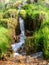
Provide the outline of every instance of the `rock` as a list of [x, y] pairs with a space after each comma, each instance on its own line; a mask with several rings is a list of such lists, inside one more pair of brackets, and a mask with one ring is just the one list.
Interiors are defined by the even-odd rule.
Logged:
[[41, 52], [36, 52], [38, 53], [34, 53], [33, 55], [30, 55], [34, 58], [38, 58], [43, 56], [43, 53]]

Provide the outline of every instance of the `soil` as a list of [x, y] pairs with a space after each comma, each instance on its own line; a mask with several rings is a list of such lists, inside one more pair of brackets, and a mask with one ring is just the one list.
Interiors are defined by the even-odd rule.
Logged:
[[42, 59], [44, 58], [35, 58], [28, 56], [17, 56], [14, 58], [15, 57], [2, 61], [4, 60], [0, 60], [0, 65], [49, 65], [49, 61], [45, 60]]

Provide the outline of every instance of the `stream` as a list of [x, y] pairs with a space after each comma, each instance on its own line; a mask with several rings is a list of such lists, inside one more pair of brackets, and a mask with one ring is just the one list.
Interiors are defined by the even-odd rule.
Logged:
[[[18, 53], [18, 50], [23, 46], [21, 45], [25, 44], [25, 40], [26, 38], [25, 34], [24, 21], [19, 14], [19, 18], [20, 30], [21, 32], [19, 42], [11, 45], [12, 47], [13, 52], [14, 50], [14, 58], [15, 56], [19, 56], [22, 55]], [[35, 57], [33, 58], [41, 57], [43, 53], [41, 51], [36, 53], [35, 53], [29, 56]], [[21, 5], [19, 5], [18, 8], [18, 13], [19, 13], [21, 9]], [[28, 3], [24, 2], [23, 1], [23, 5], [26, 5]]]
[[[20, 29], [21, 32], [19, 42], [11, 45], [12, 46], [12, 50], [16, 53], [14, 53], [14, 58], [16, 55], [20, 55], [18, 52], [18, 50], [25, 42], [26, 37], [25, 34], [24, 21], [19, 15], [19, 19]], [[18, 13], [19, 13], [21, 9], [21, 5], [19, 5], [18, 8]], [[27, 3], [23, 2], [23, 5]]]

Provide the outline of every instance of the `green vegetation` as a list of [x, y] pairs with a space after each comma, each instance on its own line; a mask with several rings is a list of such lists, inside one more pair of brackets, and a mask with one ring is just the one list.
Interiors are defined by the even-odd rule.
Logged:
[[[19, 26], [18, 21], [18, 11], [15, 9], [8, 8], [10, 9], [5, 9], [4, 11], [4, 8], [1, 12], [0, 10], [0, 60], [4, 55], [8, 56], [8, 52], [10, 56], [11, 43], [15, 43], [14, 40], [15, 42], [14, 37], [15, 35], [16, 37], [15, 33], [15, 29], [16, 29], [19, 27], [18, 24]], [[17, 30], [17, 31], [18, 31], [19, 30]]]
[[7, 51], [10, 52], [9, 49], [10, 49], [11, 39], [9, 35], [9, 33], [8, 29], [4, 28], [5, 27], [0, 26], [0, 59], [5, 55], [3, 54], [7, 54]]
[[[38, 51], [43, 51], [43, 54], [46, 58], [49, 58], [49, 11], [48, 8], [47, 8], [41, 5], [38, 5], [38, 4], [33, 4], [33, 5], [32, 4], [29, 4], [22, 7], [22, 10], [20, 11], [20, 14], [24, 20], [24, 23], [25, 23], [25, 30], [33, 31], [32, 36], [31, 37], [29, 37], [26, 39], [25, 49], [27, 54], [30, 54]], [[24, 11], [24, 12], [21, 12], [21, 11]], [[25, 15], [24, 15], [25, 12]], [[25, 17], [24, 16], [25, 16]]]
[[[22, 10], [20, 12], [21, 17], [24, 19], [25, 22], [24, 23], [25, 23], [25, 29], [27, 29], [27, 30], [35, 30], [40, 27], [41, 23], [46, 15], [47, 16], [47, 11], [48, 9], [45, 7], [41, 5], [38, 5], [38, 4], [27, 4], [28, 5], [22, 6]], [[24, 15], [24, 14], [26, 14]], [[22, 11], [22, 12], [21, 12]], [[29, 24], [30, 23], [30, 24]]]
[[[20, 15], [24, 20], [25, 29], [25, 33], [29, 35], [27, 36], [30, 36], [26, 38], [25, 45], [25, 50], [26, 54], [30, 54], [40, 51], [42, 51], [44, 56], [49, 59], [49, 11], [48, 7], [45, 6], [41, 4], [35, 3], [37, 4], [32, 4], [22, 5], [22, 8], [19, 14], [20, 14]], [[2, 10], [0, 10], [0, 58], [2, 58], [4, 54], [6, 54], [11, 51], [9, 51], [11, 48], [11, 43], [15, 43], [14, 35], [15, 37], [20, 34], [20, 26], [18, 20], [18, 11], [17, 7], [19, 4], [23, 4], [19, 2], [18, 3], [12, 4], [12, 6], [8, 8], [6, 8]], [[31, 35], [28, 34], [28, 32], [29, 30], [29, 32]]]
[[18, 17], [18, 11], [15, 9], [10, 9], [6, 11], [5, 10], [3, 17], [4, 18], [10, 18], [12, 15], [12, 18], [16, 18], [17, 15]]

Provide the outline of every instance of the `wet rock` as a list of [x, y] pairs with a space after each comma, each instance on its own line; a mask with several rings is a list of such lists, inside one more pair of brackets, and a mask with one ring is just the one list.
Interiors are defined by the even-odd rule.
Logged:
[[36, 52], [38, 53], [34, 53], [33, 55], [30, 55], [34, 58], [38, 58], [43, 56], [43, 53], [41, 52]]

